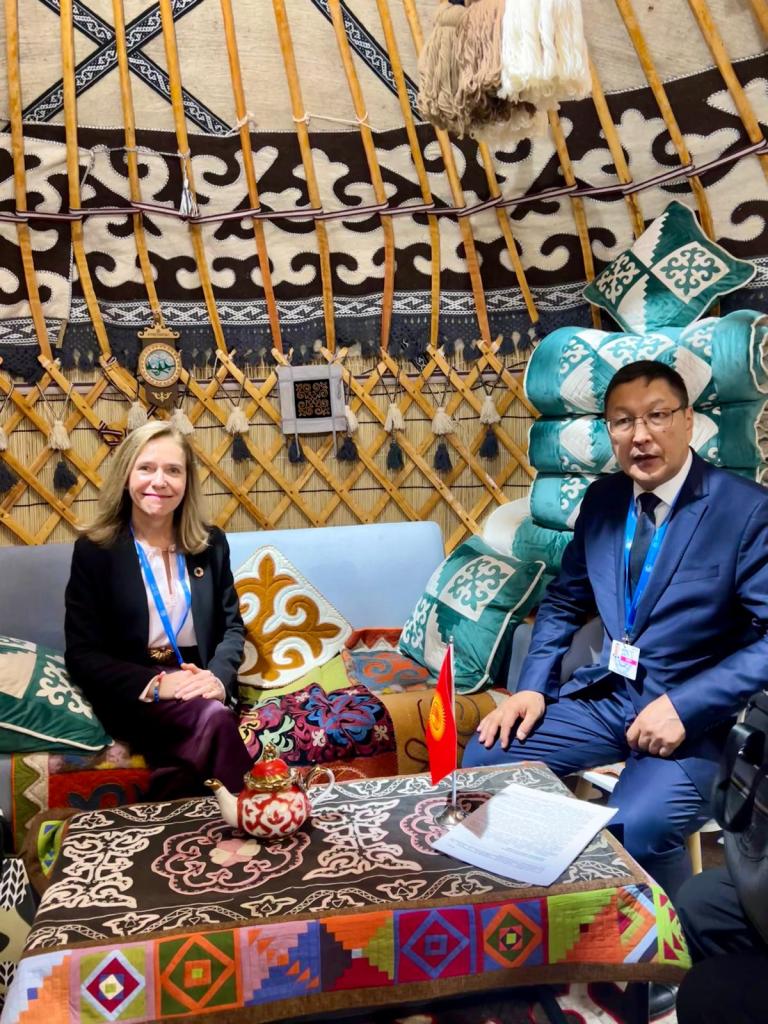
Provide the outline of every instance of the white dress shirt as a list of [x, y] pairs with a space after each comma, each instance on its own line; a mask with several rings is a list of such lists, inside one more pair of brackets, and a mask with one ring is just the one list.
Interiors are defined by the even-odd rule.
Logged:
[[656, 527], [660, 526], [666, 519], [689, 473], [693, 459], [693, 454], [689, 447], [687, 459], [676, 475], [650, 492], [646, 492], [635, 481], [633, 491], [638, 513], [640, 512], [638, 498], [643, 493], [653, 493], [661, 500], [654, 512]]

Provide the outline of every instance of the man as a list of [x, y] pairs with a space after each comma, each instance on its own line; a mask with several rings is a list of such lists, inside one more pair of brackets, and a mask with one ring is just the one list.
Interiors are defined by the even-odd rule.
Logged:
[[746, 914], [727, 866], [708, 870], [688, 880], [680, 891], [676, 906], [695, 967], [684, 978], [677, 999], [676, 1009], [678, 1024], [761, 1024], [765, 1021], [768, 1004], [768, 944]]
[[[690, 870], [684, 844], [686, 836], [708, 817], [707, 804], [728, 722], [767, 678], [768, 655], [768, 491], [754, 483], [708, 465], [690, 450], [693, 417], [683, 379], [671, 368], [658, 362], [640, 361], [620, 369], [611, 380], [605, 396], [605, 414], [614, 452], [622, 472], [598, 480], [588, 490], [558, 577], [548, 589], [539, 610], [517, 692], [485, 717], [464, 755], [464, 766], [542, 759], [559, 775], [625, 759], [626, 765], [611, 796], [626, 847], [673, 897]], [[603, 624], [603, 647], [597, 664], [577, 670], [570, 680], [560, 686], [560, 663], [577, 628], [596, 610]]]

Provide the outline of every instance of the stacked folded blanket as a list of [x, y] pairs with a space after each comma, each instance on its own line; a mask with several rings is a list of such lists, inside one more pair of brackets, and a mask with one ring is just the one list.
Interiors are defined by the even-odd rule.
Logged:
[[673, 366], [685, 380], [694, 410], [693, 449], [705, 460], [762, 482], [768, 465], [768, 355], [765, 344], [768, 333], [768, 317], [753, 310], [739, 310], [721, 318], [706, 318], [686, 327], [639, 335], [567, 327], [556, 330], [543, 339], [530, 359], [525, 378], [525, 392], [543, 415], [532, 426], [529, 438], [529, 459], [538, 474], [531, 490], [530, 513], [516, 526], [511, 548], [516, 556], [544, 560], [551, 572], [557, 570], [588, 486], [599, 475], [617, 471], [602, 410], [605, 391], [612, 376], [622, 366], [640, 359], [655, 359]]

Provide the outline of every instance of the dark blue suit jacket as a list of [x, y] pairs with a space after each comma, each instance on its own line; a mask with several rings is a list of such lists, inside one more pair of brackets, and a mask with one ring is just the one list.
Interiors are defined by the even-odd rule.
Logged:
[[[768, 489], [708, 464], [694, 454], [692, 467], [676, 501], [654, 570], [639, 605], [633, 641], [642, 652], [636, 681], [614, 679], [626, 688], [636, 712], [662, 694], [668, 694], [686, 728], [686, 739], [674, 755], [701, 792], [707, 796], [719, 750], [720, 730], [707, 732], [735, 715], [752, 693], [766, 684], [768, 673]], [[607, 669], [612, 641], [624, 633], [624, 577], [623, 546], [626, 518], [633, 491], [632, 479], [620, 473], [598, 480], [588, 489], [558, 577], [549, 587], [537, 614], [529, 654], [523, 665], [518, 689], [536, 690], [551, 699], [571, 694], [613, 676]], [[604, 626], [603, 647], [597, 664], [577, 670], [572, 678], [560, 686], [560, 663], [577, 628], [596, 610]]]

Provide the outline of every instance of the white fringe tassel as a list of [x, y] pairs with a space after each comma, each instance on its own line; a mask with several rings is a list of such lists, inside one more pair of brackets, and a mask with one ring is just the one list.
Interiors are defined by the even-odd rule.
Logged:
[[131, 405], [128, 413], [127, 422], [127, 430], [130, 432], [147, 423], [147, 413], [146, 409], [141, 401], [137, 399]]
[[433, 435], [441, 436], [453, 433], [456, 429], [456, 424], [446, 411], [443, 406], [439, 406], [433, 418], [431, 427]]
[[481, 423], [487, 425], [492, 425], [500, 421], [501, 417], [490, 393], [485, 395], [479, 418]]
[[194, 433], [194, 427], [184, 410], [180, 408], [175, 408], [170, 418], [170, 422], [173, 428], [184, 436], [188, 436]]
[[242, 409], [238, 406], [233, 409], [228, 418], [225, 429], [230, 435], [241, 434], [246, 434], [249, 430], [249, 422]]
[[52, 428], [48, 438], [48, 442], [50, 449], [58, 451], [68, 451], [71, 447], [69, 435], [62, 419], [57, 418], [53, 420]]
[[396, 430], [404, 431], [405, 427], [405, 422], [401, 411], [396, 402], [390, 402], [385, 422], [384, 428], [387, 433], [391, 433]]
[[354, 412], [348, 404], [345, 404], [344, 410], [347, 426], [347, 430], [349, 434], [353, 434], [358, 430], [359, 424], [358, 420]]

